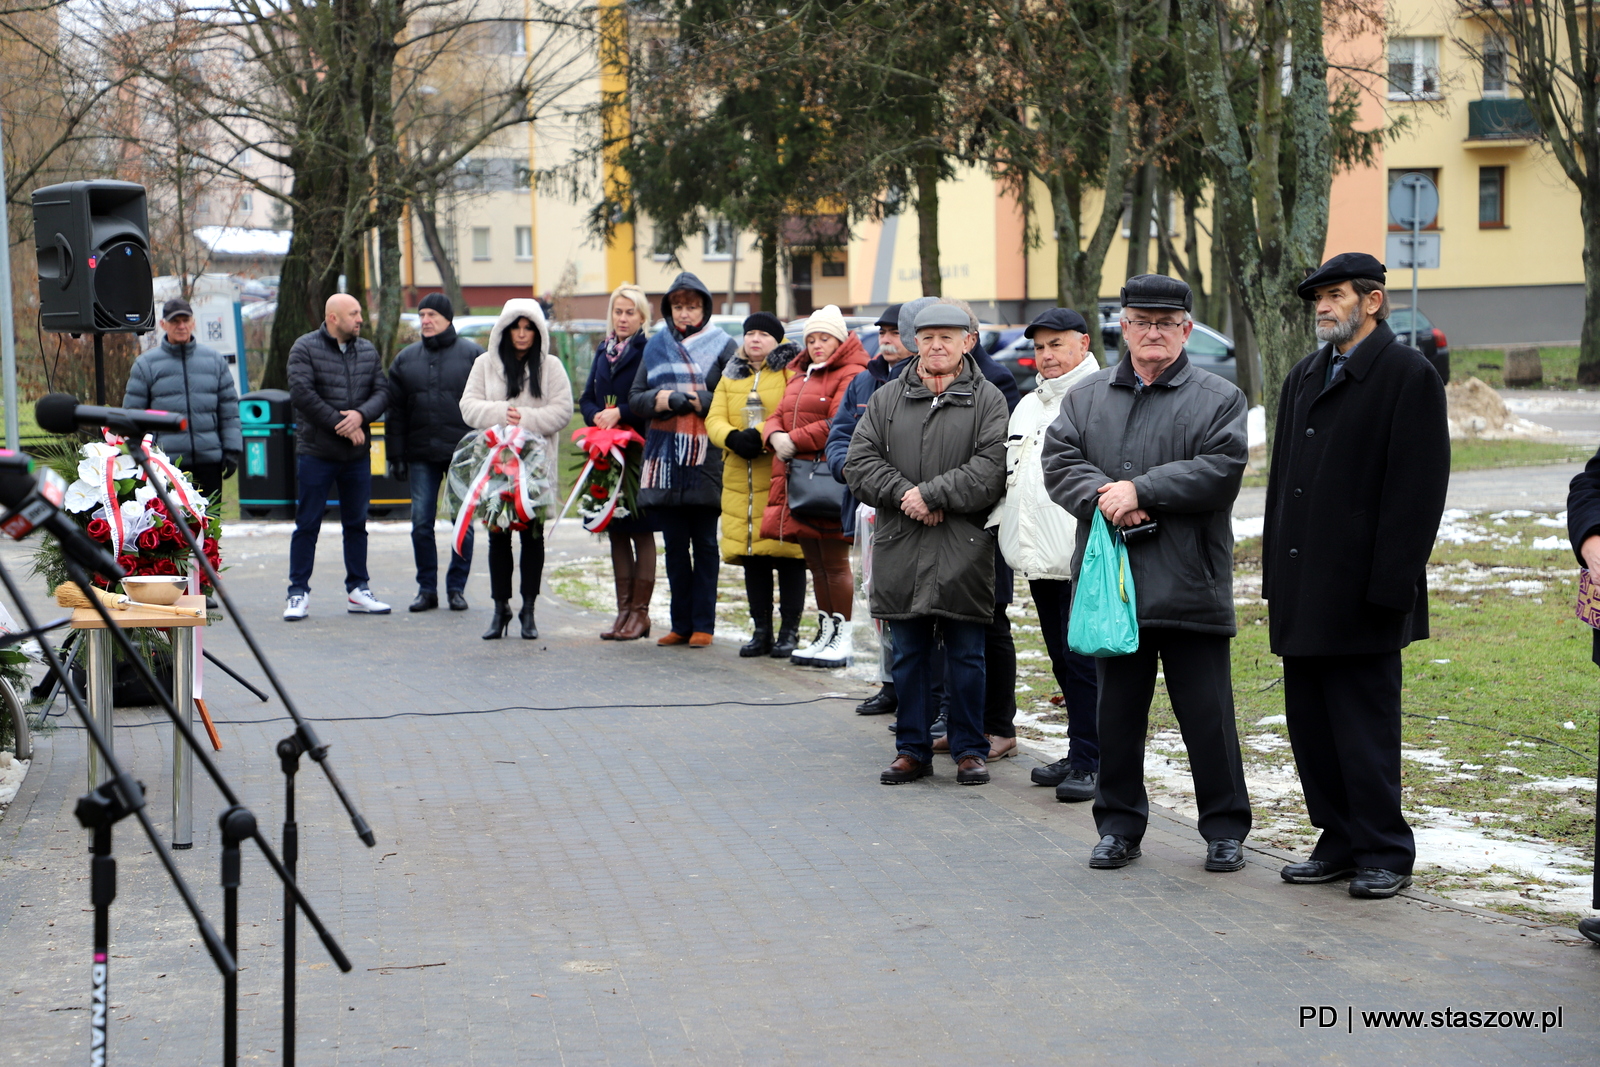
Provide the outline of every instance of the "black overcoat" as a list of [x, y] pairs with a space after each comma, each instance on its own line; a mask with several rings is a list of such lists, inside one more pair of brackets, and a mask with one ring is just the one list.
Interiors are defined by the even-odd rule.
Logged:
[[1302, 360], [1289, 372], [1282, 389], [1268, 486], [1263, 542], [1263, 595], [1268, 601], [1272, 651], [1281, 656], [1355, 655], [1395, 651], [1429, 635], [1425, 568], [1434, 545], [1448, 487], [1450, 455], [1444, 385], [1420, 352], [1399, 342], [1382, 321], [1356, 348], [1338, 378], [1324, 389], [1331, 344]]
[[[1582, 544], [1589, 537], [1600, 533], [1600, 451], [1588, 461], [1584, 471], [1575, 476], [1570, 483], [1567, 505], [1568, 511], [1569, 538], [1580, 567], [1586, 566], [1581, 553]], [[1600, 629], [1594, 633], [1593, 661], [1600, 666]]]

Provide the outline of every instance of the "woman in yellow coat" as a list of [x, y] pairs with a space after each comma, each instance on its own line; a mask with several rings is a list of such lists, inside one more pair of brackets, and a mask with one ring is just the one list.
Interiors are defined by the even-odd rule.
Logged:
[[[762, 442], [761, 426], [780, 403], [791, 375], [788, 365], [799, 349], [784, 340], [782, 323], [772, 314], [758, 312], [745, 319], [742, 345], [723, 369], [705, 420], [710, 443], [725, 450], [721, 504], [721, 555], [724, 561], [744, 566], [747, 598], [754, 629], [752, 640], [740, 648], [741, 657], [788, 658], [798, 645], [800, 619], [804, 609], [806, 569], [799, 545], [760, 537], [760, 529], [772, 476], [771, 454]], [[773, 636], [773, 597], [775, 573], [779, 592], [780, 629]]]

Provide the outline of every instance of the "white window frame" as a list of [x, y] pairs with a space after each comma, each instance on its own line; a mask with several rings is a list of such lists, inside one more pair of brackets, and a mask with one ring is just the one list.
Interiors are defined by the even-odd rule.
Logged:
[[1388, 80], [1388, 100], [1436, 100], [1442, 98], [1439, 63], [1440, 37], [1402, 37], [1389, 40], [1387, 55], [1391, 71], [1397, 58], [1403, 60], [1408, 51], [1411, 65], [1410, 90], [1397, 89], [1392, 78]]
[[515, 227], [515, 259], [520, 262], [531, 262], [533, 258], [533, 233], [531, 225]]
[[490, 227], [473, 226], [471, 230], [472, 252], [472, 259], [477, 262], [492, 261], [492, 232]]
[[253, 196], [251, 192], [246, 191], [240, 193], [238, 204], [241, 212], [247, 214], [253, 212]]
[[[708, 221], [707, 227], [703, 237], [703, 259], [707, 262], [728, 262], [738, 257], [738, 233], [727, 219], [713, 219]], [[731, 250], [721, 251], [713, 251], [716, 245], [732, 246]]]
[[[1484, 37], [1481, 50], [1482, 60], [1480, 67], [1480, 86], [1482, 98], [1502, 99], [1507, 97], [1510, 77], [1510, 60], [1508, 43], [1502, 35], [1488, 34]], [[1500, 60], [1500, 86], [1492, 89], [1488, 83], [1488, 69], [1490, 55], [1498, 55]]]

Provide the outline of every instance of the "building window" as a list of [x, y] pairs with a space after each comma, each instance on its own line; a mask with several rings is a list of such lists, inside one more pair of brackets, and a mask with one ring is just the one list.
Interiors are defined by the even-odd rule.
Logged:
[[708, 224], [704, 238], [704, 258], [708, 260], [727, 260], [733, 257], [736, 250], [737, 234], [730, 221], [722, 219], [713, 219]]
[[1505, 202], [1505, 168], [1501, 166], [1479, 168], [1479, 228], [1503, 228], [1505, 224], [1504, 206]]
[[253, 194], [246, 192], [240, 195], [239, 200], [239, 211], [247, 214], [253, 211]]
[[[1400, 178], [1413, 173], [1423, 174], [1433, 181], [1435, 187], [1439, 188], [1439, 168], [1404, 168], [1391, 170], [1388, 174], [1388, 187], [1391, 191], [1395, 184]], [[1411, 227], [1398, 224], [1393, 216], [1388, 216], [1388, 229], [1392, 231], [1409, 231]], [[1437, 216], [1434, 221], [1428, 225], [1420, 228], [1425, 231], [1433, 231], [1439, 228]], [[1441, 201], [1443, 196], [1441, 189]]]
[[1408, 37], [1390, 40], [1388, 62], [1389, 98], [1394, 99], [1436, 99], [1440, 97], [1438, 60], [1439, 38]]
[[249, 148], [243, 148], [240, 152], [238, 158], [238, 164], [241, 166], [251, 166], [254, 162], [253, 151]]
[[517, 226], [515, 230], [515, 258], [520, 261], [531, 261], [533, 257], [533, 238], [531, 226]]
[[486, 54], [511, 55], [526, 55], [526, 37], [524, 25], [521, 21], [503, 20], [494, 20], [486, 23], [480, 28], [480, 51]]
[[846, 277], [846, 261], [842, 259], [824, 259], [821, 264], [821, 277]]
[[[446, 257], [452, 264], [458, 261], [454, 229], [440, 222], [437, 226], [437, 235]], [[420, 241], [424, 260], [429, 262], [433, 261], [432, 249], [424, 238]]]
[[479, 261], [485, 261], [490, 259], [490, 229], [486, 227], [473, 227], [472, 232], [472, 247], [473, 259]]
[[1482, 90], [1485, 97], [1505, 95], [1508, 67], [1508, 55], [1504, 38], [1494, 35], [1488, 35], [1484, 40], [1482, 47]]

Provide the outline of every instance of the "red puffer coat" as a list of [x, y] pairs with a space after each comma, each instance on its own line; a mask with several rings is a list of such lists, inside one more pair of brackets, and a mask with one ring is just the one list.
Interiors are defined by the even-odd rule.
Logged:
[[[824, 366], [813, 366], [808, 352], [803, 352], [788, 366], [793, 375], [778, 408], [762, 427], [764, 440], [780, 430], [789, 434], [796, 448], [795, 459], [821, 459], [826, 470], [825, 446], [831, 423], [848, 386], [866, 366], [869, 357], [853, 332]], [[761, 536], [791, 542], [803, 538], [845, 540], [839, 516], [830, 521], [810, 516], [800, 519], [787, 506], [788, 464], [774, 455], [772, 462], [773, 476], [761, 528]], [[845, 486], [839, 486], [841, 503]]]

